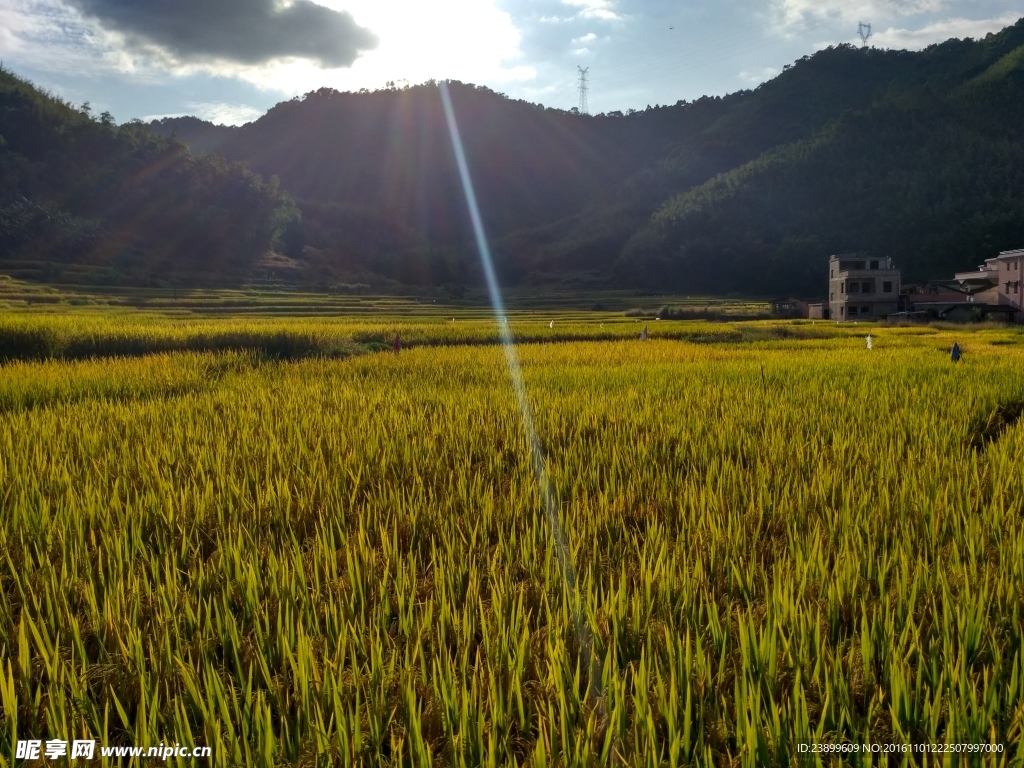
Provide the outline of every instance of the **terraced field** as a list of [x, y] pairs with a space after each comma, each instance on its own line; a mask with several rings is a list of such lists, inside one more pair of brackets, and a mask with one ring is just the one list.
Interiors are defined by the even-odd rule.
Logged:
[[[539, 478], [494, 322], [477, 310], [447, 308], [405, 316], [271, 317], [181, 317], [124, 310], [21, 311], [0, 316], [0, 690], [0, 765], [13, 765], [15, 739], [93, 738], [106, 745], [210, 745], [213, 765], [630, 765], [951, 764], [1020, 765], [1024, 759], [1024, 425], [1024, 336], [1017, 330], [865, 327], [803, 322], [717, 323], [642, 321], [611, 312], [528, 308], [510, 313], [528, 402], [545, 462]], [[869, 744], [987, 744], [966, 756], [800, 752], [800, 744]], [[547, 482], [556, 501], [557, 525], [544, 514], [540, 487]], [[400, 354], [377, 351], [398, 332], [406, 346]], [[947, 357], [954, 338], [966, 352], [958, 366]]]

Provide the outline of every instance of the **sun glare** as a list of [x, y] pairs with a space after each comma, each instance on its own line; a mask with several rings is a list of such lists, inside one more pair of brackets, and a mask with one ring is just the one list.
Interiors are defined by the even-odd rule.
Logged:
[[304, 61], [281, 62], [242, 75], [262, 86], [292, 94], [300, 94], [324, 85], [344, 90], [382, 87], [389, 81], [416, 84], [432, 78], [494, 83], [527, 80], [537, 75], [533, 68], [519, 64], [521, 35], [509, 16], [489, 0], [444, 0], [428, 4], [412, 1], [382, 4], [373, 0], [322, 0], [322, 5], [350, 12], [359, 24], [373, 30], [379, 37], [379, 47], [365, 53], [351, 68], [326, 71]]

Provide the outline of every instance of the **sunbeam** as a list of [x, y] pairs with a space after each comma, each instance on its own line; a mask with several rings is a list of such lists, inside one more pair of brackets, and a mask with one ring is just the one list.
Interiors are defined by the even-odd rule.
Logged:
[[576, 573], [570, 557], [566, 535], [558, 514], [558, 504], [548, 476], [546, 457], [534, 424], [532, 408], [528, 399], [510, 325], [502, 321], [506, 312], [472, 182], [447, 84], [441, 81], [440, 91], [449, 132], [464, 192], [497, 326], [527, 439], [545, 513], [551, 532], [556, 552], [575, 612], [575, 626], [580, 653], [588, 671], [589, 689], [594, 698], [600, 695], [600, 675], [596, 673], [592, 651], [592, 639], [590, 631], [580, 611], [575, 607]]

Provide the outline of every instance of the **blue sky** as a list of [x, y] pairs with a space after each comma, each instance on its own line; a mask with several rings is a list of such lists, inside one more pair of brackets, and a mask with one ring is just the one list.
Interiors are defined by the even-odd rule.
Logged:
[[164, 0], [0, 0], [0, 56], [4, 66], [74, 103], [90, 102], [95, 113], [109, 110], [118, 121], [184, 113], [235, 125], [255, 118], [278, 102], [324, 86], [345, 90], [382, 87], [386, 82], [451, 78], [487, 85], [510, 96], [567, 109], [578, 104], [577, 67], [589, 67], [591, 113], [636, 108], [751, 88], [780, 72], [783, 66], [830, 44], [858, 41], [858, 22], [872, 24], [872, 46], [917, 49], [953, 37], [982, 37], [1024, 17], [1024, 2], [1003, 0], [735, 0], [731, 2], [652, 0]]

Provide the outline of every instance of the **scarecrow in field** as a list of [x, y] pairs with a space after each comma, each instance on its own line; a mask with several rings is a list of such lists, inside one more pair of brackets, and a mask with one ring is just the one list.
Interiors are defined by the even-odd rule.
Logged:
[[951, 358], [952, 362], [957, 363], [961, 358], [961, 351], [958, 344], [955, 341], [951, 351]]
[[392, 343], [392, 349], [397, 355], [401, 350], [401, 343], [400, 334], [396, 332], [396, 335]]
[[873, 348], [873, 343], [872, 336], [869, 334], [866, 339], [867, 349], [870, 350]]
[[645, 342], [648, 338], [648, 330], [647, 326], [645, 326], [640, 335], [640, 340]]

